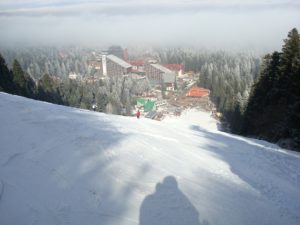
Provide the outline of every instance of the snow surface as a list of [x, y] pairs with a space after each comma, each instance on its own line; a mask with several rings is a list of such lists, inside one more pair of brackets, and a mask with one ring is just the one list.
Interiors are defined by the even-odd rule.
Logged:
[[161, 122], [148, 119], [110, 115], [40, 102], [0, 92], [0, 225], [84, 225], [120, 224], [161, 225], [175, 224], [186, 225], [267, 225], [300, 224], [300, 155], [263, 141], [241, 137], [218, 131], [216, 122], [206, 113], [193, 110], [187, 111], [180, 117], [170, 117]]

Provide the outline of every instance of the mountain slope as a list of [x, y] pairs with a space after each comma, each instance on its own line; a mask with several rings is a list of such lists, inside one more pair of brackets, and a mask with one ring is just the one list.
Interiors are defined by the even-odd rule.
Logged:
[[217, 131], [216, 123], [206, 112], [188, 111], [180, 117], [167, 119], [161, 122], [119, 116], [109, 115], [35, 101], [16, 96], [0, 93], [0, 224], [63, 224], [142, 224], [195, 224], [210, 225], [225, 224], [231, 225], [250, 224], [300, 224], [300, 154], [281, 149], [275, 145], [262, 141], [240, 137]]

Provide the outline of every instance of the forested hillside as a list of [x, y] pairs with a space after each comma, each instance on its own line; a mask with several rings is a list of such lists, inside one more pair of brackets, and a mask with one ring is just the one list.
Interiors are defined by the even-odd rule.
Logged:
[[121, 111], [127, 115], [130, 115], [132, 108], [136, 101], [136, 96], [149, 89], [149, 84], [147, 79], [136, 80], [129, 77], [111, 77], [106, 80], [101, 80], [94, 82], [82, 82], [75, 80], [71, 80], [67, 78], [56, 79], [48, 74], [45, 74], [38, 79], [34, 79], [31, 75], [23, 71], [19, 62], [15, 59], [13, 62], [11, 71], [8, 67], [3, 57], [0, 54], [0, 91], [4, 91], [8, 93], [14, 94], [48, 102], [86, 109], [92, 109], [92, 104], [97, 104], [97, 111], [116, 114], [121, 114]]
[[241, 134], [246, 135], [254, 135], [270, 141], [277, 142], [279, 141], [282, 145], [292, 148], [300, 149], [300, 40], [298, 31], [295, 28], [289, 32], [287, 39], [284, 40], [284, 44], [281, 52], [275, 52], [265, 55], [260, 75], [252, 89], [252, 90], [244, 116], [243, 125], [240, 131]]
[[237, 132], [240, 126], [242, 118], [241, 114], [246, 106], [248, 98], [250, 93], [251, 87], [259, 72], [261, 62], [260, 58], [244, 53], [228, 53], [220, 51], [216, 52], [176, 49], [169, 49], [159, 52], [159, 59], [165, 63], [181, 63], [184, 65], [185, 71], [193, 71], [199, 74], [198, 86], [207, 88], [211, 90], [211, 98], [217, 107], [217, 110], [223, 113], [223, 117], [230, 125], [231, 132]]
[[34, 78], [39, 79], [45, 74], [53, 76], [57, 76], [63, 78], [67, 78], [69, 74], [73, 72], [77, 74], [81, 74], [83, 76], [93, 75], [96, 71], [89, 67], [87, 63], [90, 58], [91, 49], [78, 47], [49, 47], [43, 46], [41, 47], [33, 47], [11, 48], [5, 48], [1, 50], [1, 52], [7, 63], [9, 67], [12, 67], [14, 60], [17, 59], [22, 67], [26, 73]]

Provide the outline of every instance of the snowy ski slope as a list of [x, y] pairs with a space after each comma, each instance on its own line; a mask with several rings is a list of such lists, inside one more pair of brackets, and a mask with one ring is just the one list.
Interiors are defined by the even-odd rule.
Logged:
[[193, 110], [187, 111], [180, 117], [168, 118], [162, 122], [111, 115], [55, 105], [6, 94], [0, 92], [0, 225], [100, 225], [104, 224], [141, 225], [165, 225], [169, 224], [192, 225], [300, 225], [300, 155], [263, 141], [241, 137], [218, 131], [216, 122], [206, 113]]

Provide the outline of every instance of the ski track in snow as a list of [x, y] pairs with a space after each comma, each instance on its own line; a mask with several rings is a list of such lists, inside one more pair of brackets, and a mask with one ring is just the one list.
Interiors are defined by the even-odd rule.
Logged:
[[[0, 116], [1, 120], [0, 135], [1, 148], [0, 153], [0, 224], [29, 224], [33, 225], [46, 224], [72, 225], [81, 224], [140, 224], [139, 217], [157, 211], [157, 215], [162, 217], [162, 224], [168, 224], [176, 218], [179, 224], [185, 213], [197, 212], [198, 219], [188, 223], [200, 225], [236, 225], [245, 224], [278, 225], [287, 224], [296, 225], [300, 224], [300, 154], [282, 149], [276, 145], [263, 141], [246, 138], [218, 131], [215, 121], [206, 113], [193, 110], [184, 112], [181, 117], [170, 117], [161, 122], [149, 120], [144, 118], [140, 119], [108, 115], [35, 101], [16, 96], [0, 93]], [[150, 196], [154, 201], [149, 206], [149, 212], [144, 212], [142, 206]], [[171, 176], [178, 184], [178, 188], [163, 180]], [[151, 224], [156, 220], [149, 218], [147, 222]], [[183, 197], [186, 204], [180, 202]], [[171, 195], [178, 192], [178, 196]]]

